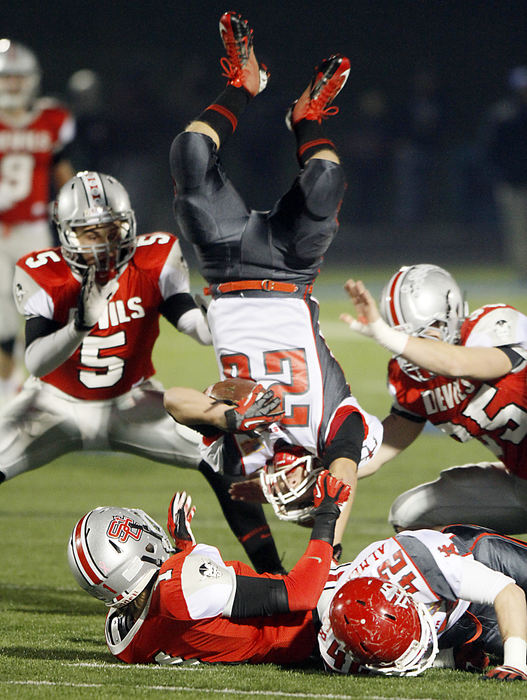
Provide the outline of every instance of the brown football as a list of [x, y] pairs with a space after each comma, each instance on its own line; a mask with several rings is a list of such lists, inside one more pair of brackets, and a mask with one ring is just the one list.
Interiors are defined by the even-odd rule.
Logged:
[[249, 395], [256, 385], [254, 381], [249, 379], [235, 378], [229, 378], [218, 382], [208, 388], [205, 393], [215, 400], [224, 401], [227, 403], [238, 405], [240, 401]]

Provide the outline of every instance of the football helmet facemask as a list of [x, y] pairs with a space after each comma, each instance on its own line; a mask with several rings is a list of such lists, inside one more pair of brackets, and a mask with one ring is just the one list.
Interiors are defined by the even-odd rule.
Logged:
[[360, 577], [346, 582], [333, 597], [329, 610], [330, 623], [335, 637], [354, 661], [374, 673], [388, 675], [418, 675], [431, 666], [438, 652], [437, 636], [432, 618], [425, 605], [417, 601], [400, 586], [391, 582], [369, 577]]
[[284, 445], [277, 448], [273, 457], [260, 471], [260, 482], [263, 493], [266, 499], [272, 506], [275, 513], [279, 519], [293, 522], [310, 528], [313, 523], [313, 489], [318, 475], [323, 469], [321, 462], [301, 446]]
[[[94, 264], [97, 270], [98, 281], [107, 281], [134, 256], [137, 243], [135, 214], [131, 206], [128, 194], [120, 182], [112, 176], [92, 171], [84, 171], [71, 178], [60, 190], [53, 206], [53, 218], [57, 228], [64, 258], [73, 270], [82, 275], [86, 268]], [[111, 224], [115, 225], [114, 229], [104, 237], [102, 242], [91, 242], [84, 240], [85, 227], [95, 227], [112, 228]]]
[[114, 507], [98, 507], [82, 517], [74, 527], [68, 545], [68, 562], [73, 575], [81, 587], [93, 596], [103, 601], [107, 606], [122, 607], [134, 600], [144, 589], [159, 569], [162, 563], [175, 551], [163, 529], [142, 510]]
[[23, 109], [30, 106], [39, 90], [41, 75], [40, 67], [36, 57], [33, 52], [23, 45], [6, 38], [0, 38], [0, 109]]
[[[441, 267], [429, 264], [419, 264], [410, 266], [403, 266], [394, 274], [382, 291], [380, 302], [380, 312], [385, 321], [392, 327], [414, 336], [439, 339], [452, 344], [459, 342], [461, 325], [468, 314], [468, 306], [459, 287], [453, 277]], [[419, 381], [425, 381], [434, 375], [398, 356], [397, 360], [403, 371], [411, 377]]]

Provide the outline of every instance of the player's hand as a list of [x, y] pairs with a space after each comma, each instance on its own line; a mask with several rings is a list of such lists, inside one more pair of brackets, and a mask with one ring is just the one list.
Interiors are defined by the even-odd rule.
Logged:
[[331, 475], [328, 470], [324, 470], [318, 475], [313, 494], [314, 500], [315, 513], [320, 510], [328, 506], [337, 506], [340, 512], [349, 498], [351, 491], [350, 486], [346, 484], [339, 479]]
[[262, 490], [259, 477], [256, 478], [247, 478], [241, 481], [238, 481], [231, 484], [229, 490], [230, 497], [234, 500], [239, 500], [248, 502], [263, 503], [268, 503]]
[[498, 666], [492, 669], [481, 677], [486, 680], [490, 679], [494, 679], [502, 681], [514, 681], [518, 680], [523, 681], [527, 681], [527, 674], [521, 670], [510, 666], [501, 665], [503, 666]]
[[454, 649], [454, 661], [456, 669], [469, 672], [477, 672], [482, 673], [489, 665], [489, 657], [485, 651], [482, 643], [476, 641], [471, 643], [466, 643], [459, 647]]
[[75, 329], [83, 331], [89, 330], [95, 326], [104, 312], [110, 300], [117, 291], [119, 284], [116, 279], [112, 279], [103, 286], [99, 287], [96, 282], [96, 269], [94, 265], [90, 265], [84, 272], [75, 315]]
[[239, 405], [226, 411], [225, 416], [227, 423], [227, 429], [231, 432], [239, 432], [248, 433], [254, 436], [258, 436], [258, 431], [267, 427], [281, 418], [284, 412], [281, 408], [281, 399], [275, 395], [272, 389], [265, 390], [261, 384], [257, 384], [248, 396], [239, 403]]
[[174, 541], [176, 549], [183, 551], [190, 548], [197, 543], [191, 529], [191, 522], [194, 516], [196, 509], [192, 504], [191, 496], [186, 494], [186, 492], [176, 492], [169, 505], [168, 512], [167, 528]]
[[360, 280], [356, 282], [350, 278], [345, 284], [345, 288], [355, 307], [356, 313], [356, 317], [346, 313], [340, 315], [340, 320], [349, 325], [351, 329], [369, 337], [373, 337], [373, 332], [369, 325], [379, 319], [380, 315], [375, 300]]

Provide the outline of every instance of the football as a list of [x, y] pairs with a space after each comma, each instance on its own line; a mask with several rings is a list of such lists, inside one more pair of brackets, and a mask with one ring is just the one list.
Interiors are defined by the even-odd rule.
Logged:
[[250, 379], [234, 378], [227, 378], [227, 379], [217, 382], [208, 388], [205, 393], [212, 398], [219, 401], [223, 401], [229, 404], [238, 405], [240, 401], [247, 397], [256, 386], [256, 382]]

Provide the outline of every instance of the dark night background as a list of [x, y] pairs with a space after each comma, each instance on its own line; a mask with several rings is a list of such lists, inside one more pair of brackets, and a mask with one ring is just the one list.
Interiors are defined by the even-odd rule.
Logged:
[[[75, 167], [112, 171], [129, 188], [142, 229], [163, 228], [174, 230], [170, 209], [171, 189], [167, 152], [173, 136], [212, 100], [225, 84], [218, 61], [223, 54], [217, 24], [222, 11], [235, 8], [248, 18], [255, 31], [256, 56], [272, 70], [268, 89], [249, 106], [236, 133], [222, 154], [232, 178], [251, 206], [268, 209], [296, 175], [294, 141], [282, 122], [285, 111], [306, 85], [317, 62], [337, 50], [351, 58], [350, 80], [336, 101], [341, 113], [327, 122], [327, 133], [338, 145], [350, 183], [341, 214], [341, 231], [328, 259], [347, 263], [389, 261], [395, 265], [426, 258], [431, 262], [498, 259], [500, 255], [500, 239], [489, 183], [478, 157], [478, 135], [486, 109], [507, 93], [507, 75], [514, 66], [527, 63], [526, 25], [527, 2], [481, 1], [396, 0], [319, 2], [256, 1], [240, 0], [233, 7], [217, 2], [110, 1], [106, 2], [19, 2], [3, 3], [1, 34], [30, 46], [37, 54], [43, 68], [43, 92], [72, 101], [66, 85], [73, 72], [88, 68], [100, 75], [104, 97], [96, 115], [107, 130], [107, 140], [98, 152], [77, 151]], [[398, 221], [394, 213], [393, 146], [404, 127], [403, 107], [415, 72], [422, 67], [436, 76], [443, 113], [426, 208], [419, 221]], [[365, 151], [371, 157], [371, 131], [359, 114], [360, 97], [373, 91], [385, 104], [382, 146], [364, 173], [357, 164]], [[363, 177], [371, 196], [360, 198]]]

